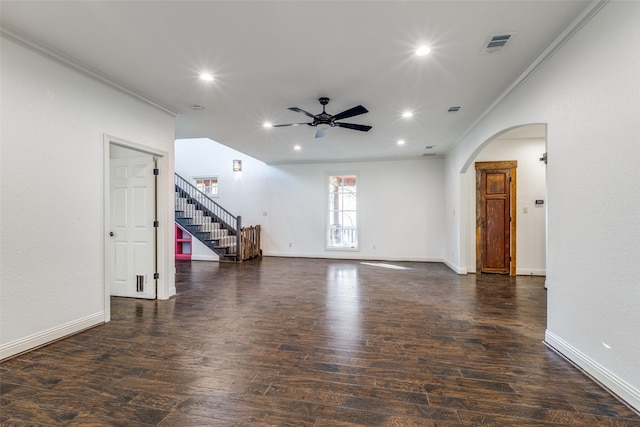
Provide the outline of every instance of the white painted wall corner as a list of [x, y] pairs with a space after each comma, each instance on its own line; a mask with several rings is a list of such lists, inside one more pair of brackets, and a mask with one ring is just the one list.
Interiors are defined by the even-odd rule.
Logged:
[[591, 358], [587, 355], [557, 335], [546, 329], [545, 336], [545, 344], [568, 360], [606, 389], [635, 410], [640, 412], [640, 391]]

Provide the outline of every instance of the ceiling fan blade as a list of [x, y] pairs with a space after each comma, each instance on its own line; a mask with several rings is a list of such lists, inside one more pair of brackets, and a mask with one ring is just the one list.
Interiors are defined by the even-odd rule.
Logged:
[[282, 127], [293, 126], [306, 125], [310, 125], [310, 123], [292, 123], [290, 124], [284, 124], [272, 125], [272, 127]]
[[359, 105], [354, 107], [337, 114], [332, 118], [335, 120], [339, 120], [355, 116], [369, 112], [366, 108], [361, 105]]
[[372, 126], [356, 124], [348, 123], [335, 123], [335, 126], [366, 132], [370, 130]]
[[320, 138], [324, 136], [325, 136], [326, 133], [325, 130], [318, 128], [315, 135], [315, 138]]
[[302, 113], [308, 116], [309, 117], [314, 118], [316, 117], [312, 114], [306, 111], [296, 107], [290, 107], [287, 109], [297, 112]]

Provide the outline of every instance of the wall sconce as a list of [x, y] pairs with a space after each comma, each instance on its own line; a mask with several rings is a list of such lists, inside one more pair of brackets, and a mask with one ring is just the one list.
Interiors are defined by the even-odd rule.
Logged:
[[242, 171], [242, 161], [240, 160], [233, 160], [233, 171], [235, 172]]

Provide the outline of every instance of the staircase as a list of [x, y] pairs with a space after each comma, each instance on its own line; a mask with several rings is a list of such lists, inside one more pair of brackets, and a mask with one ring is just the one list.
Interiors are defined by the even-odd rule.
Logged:
[[261, 255], [260, 244], [260, 226], [242, 228], [240, 216], [235, 217], [183, 178], [175, 174], [175, 221], [183, 228], [213, 251], [218, 254], [221, 262], [226, 261], [238, 262]]
[[237, 240], [235, 235], [230, 234], [228, 229], [222, 227], [221, 223], [215, 222], [214, 218], [208, 215], [194, 203], [190, 203], [190, 199], [186, 197], [181, 197], [180, 192], [176, 191], [175, 206], [175, 221], [182, 227], [212, 250], [218, 254], [221, 259], [231, 260], [236, 261], [236, 256]]

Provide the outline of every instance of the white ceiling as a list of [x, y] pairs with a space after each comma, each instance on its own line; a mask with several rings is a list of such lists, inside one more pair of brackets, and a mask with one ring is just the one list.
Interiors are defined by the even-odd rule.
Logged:
[[[422, 157], [426, 152], [444, 156], [490, 106], [557, 37], [590, 2], [585, 0], [557, 1], [109, 1], [1, 1], [2, 30], [27, 39], [179, 114], [176, 120], [176, 138], [207, 137], [269, 163], [285, 163]], [[332, 98], [326, 110], [333, 115], [361, 103], [370, 112], [343, 121], [374, 126], [368, 133], [332, 127], [324, 138], [314, 139], [316, 129], [306, 126], [263, 129], [262, 122], [284, 123], [307, 122], [309, 117], [286, 109], [295, 106], [317, 115], [321, 110], [319, 96]], [[504, 50], [491, 54], [479, 54], [489, 35], [507, 32], [516, 34]], [[431, 46], [431, 54], [420, 58], [412, 54], [422, 43]], [[199, 81], [198, 75], [205, 70], [215, 75], [214, 82]], [[400, 114], [407, 109], [414, 111], [412, 119], [403, 119]], [[449, 106], [462, 106], [459, 113], [446, 113]], [[205, 111], [194, 111], [193, 105], [205, 106]], [[407, 141], [403, 147], [396, 144], [398, 138]], [[297, 143], [302, 150], [292, 150]]]

